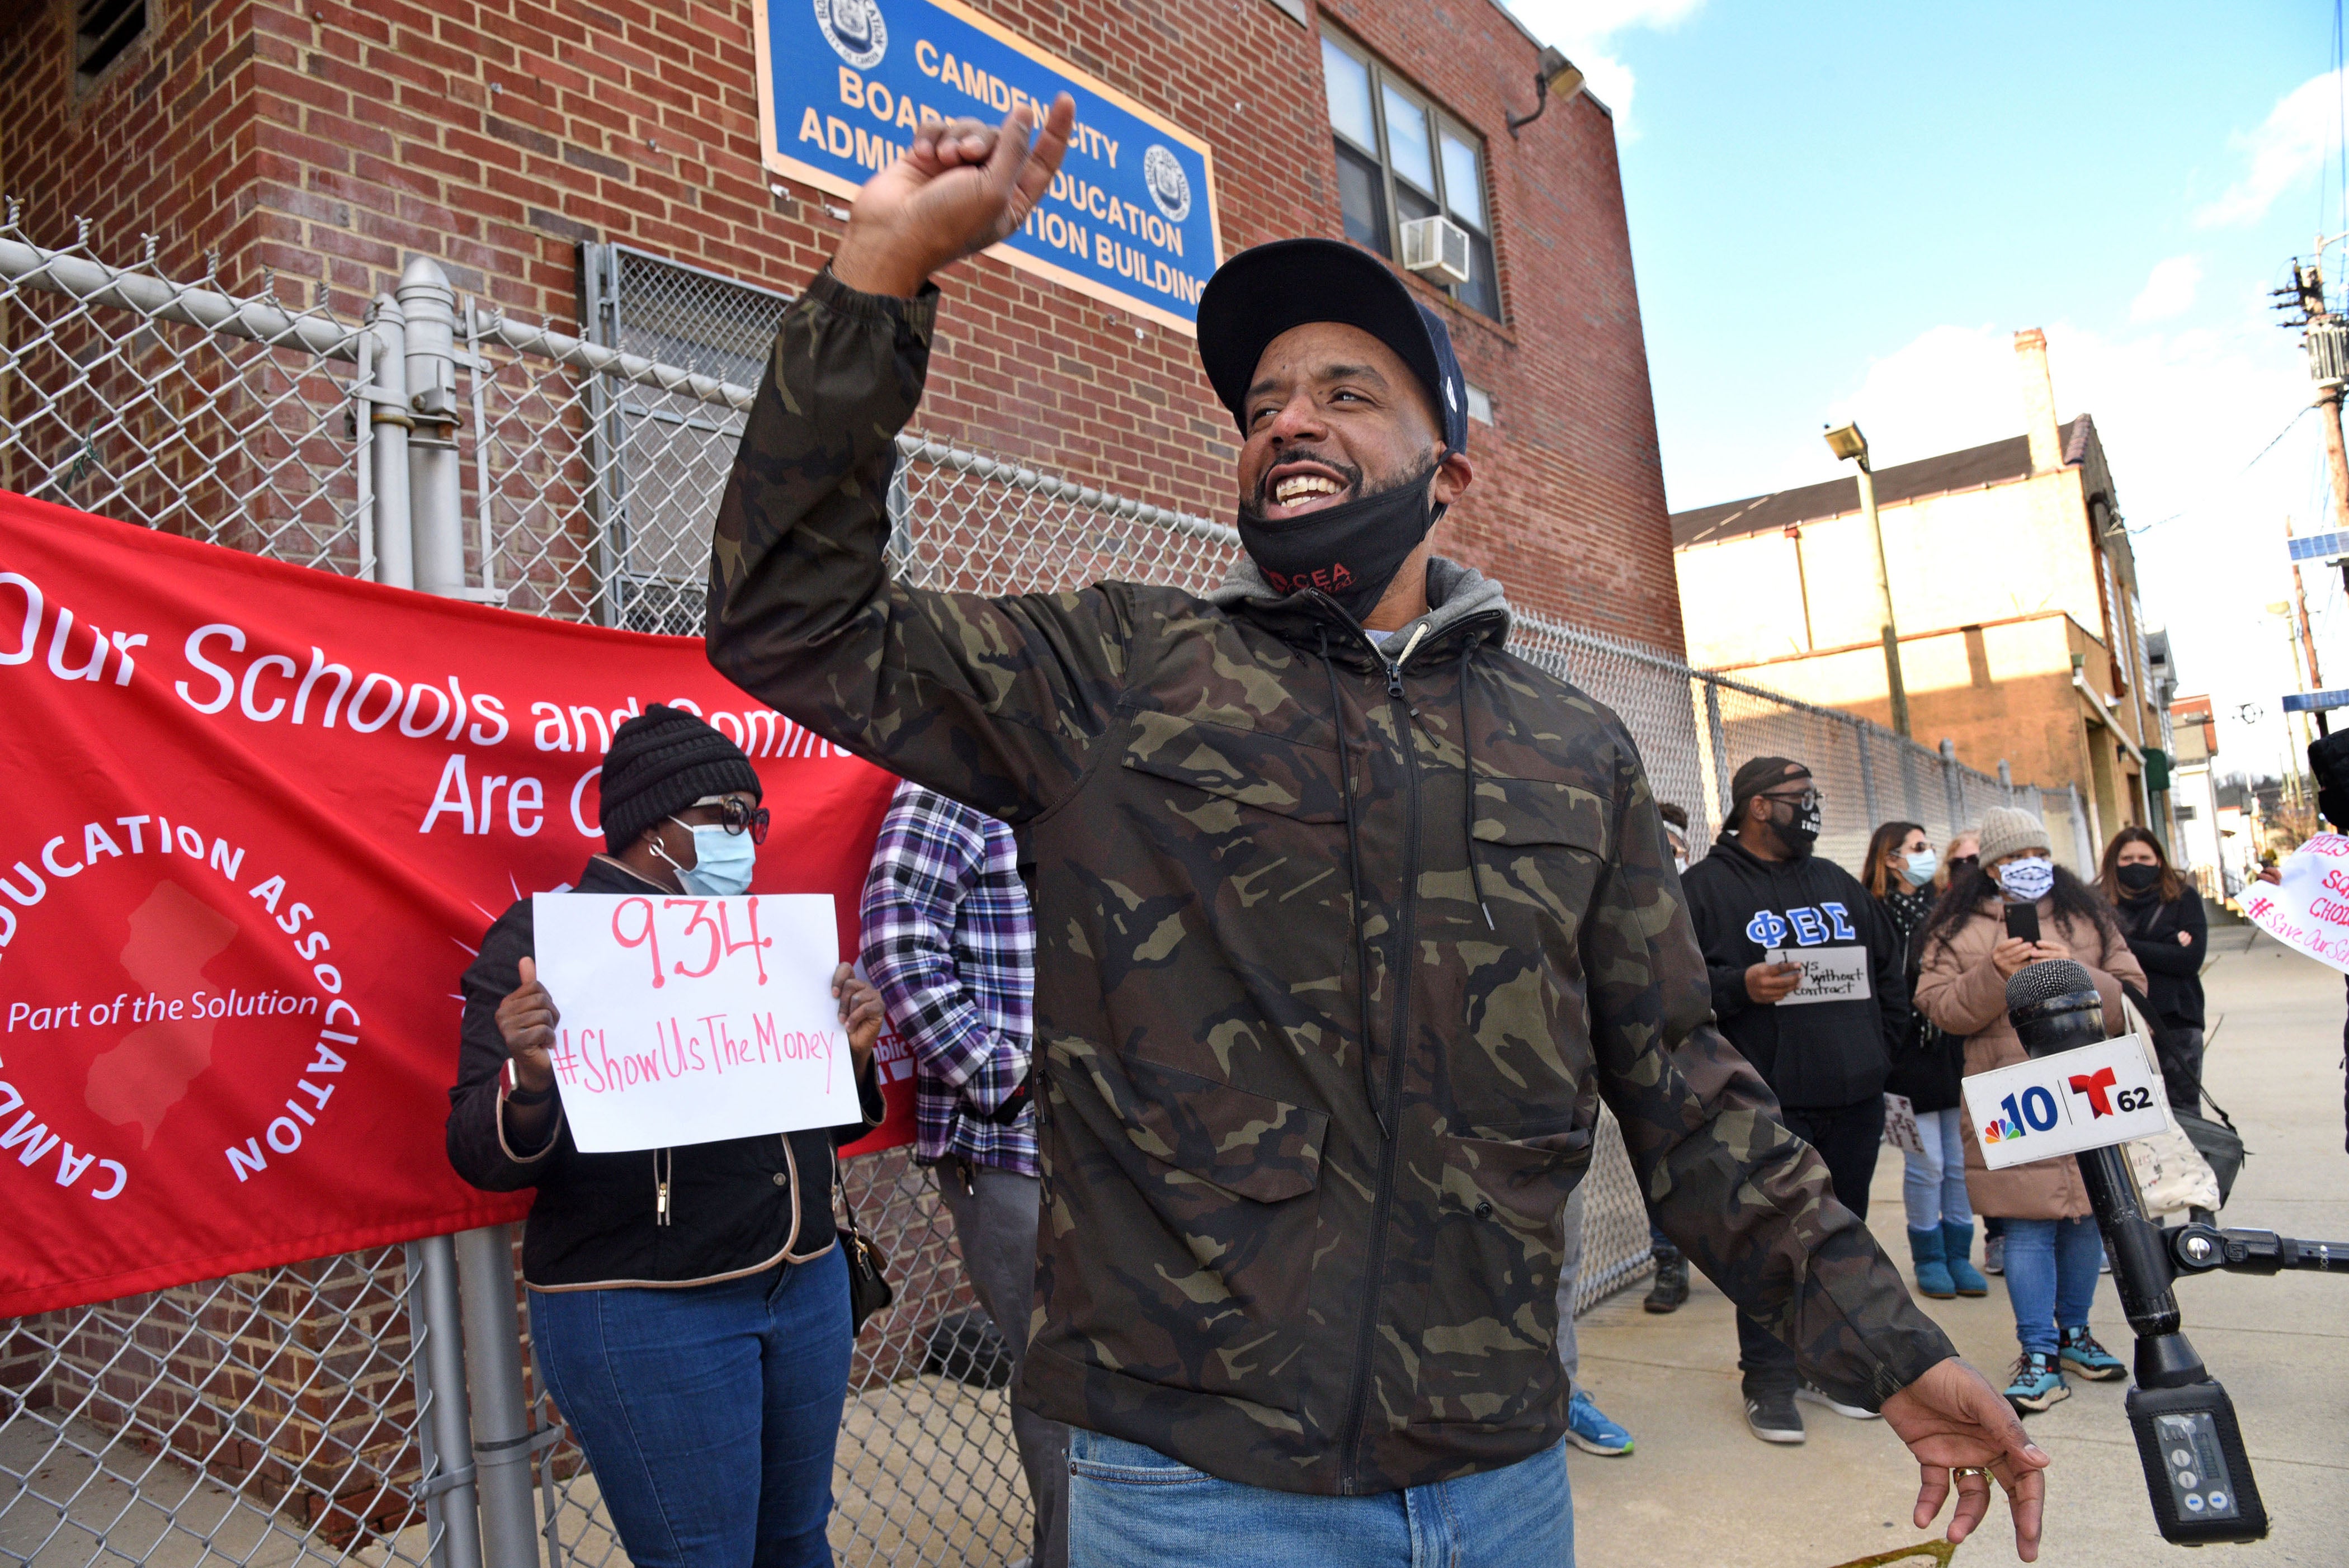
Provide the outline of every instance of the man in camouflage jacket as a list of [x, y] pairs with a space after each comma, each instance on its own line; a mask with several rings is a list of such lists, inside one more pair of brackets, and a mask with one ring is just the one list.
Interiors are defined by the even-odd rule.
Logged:
[[[1416, 549], [1361, 624], [1317, 589], [1277, 595], [1247, 563], [1214, 596], [1109, 581], [1081, 592], [998, 598], [907, 588], [883, 563], [895, 437], [918, 405], [936, 324], [933, 272], [1016, 228], [1051, 177], [1070, 131], [1065, 98], [1030, 150], [1028, 120], [930, 129], [861, 193], [842, 253], [787, 312], [716, 526], [708, 647], [719, 671], [823, 737], [1017, 827], [1032, 868], [1039, 930], [1035, 1022], [1045, 1181], [1036, 1324], [1019, 1398], [1042, 1414], [1247, 1487], [1340, 1499], [1438, 1485], [1556, 1450], [1567, 1397], [1554, 1349], [1559, 1210], [1589, 1165], [1599, 1101], [1612, 1107], [1655, 1218], [1708, 1277], [1792, 1345], [1820, 1386], [1883, 1411], [1924, 1462], [1920, 1528], [1957, 1481], [1959, 1535], [1987, 1511], [1990, 1473], [2014, 1497], [2019, 1542], [2034, 1556], [2043, 1456], [1997, 1395], [1915, 1306], [1865, 1228], [1832, 1199], [1819, 1158], [1782, 1127], [1770, 1093], [1712, 1026], [1708, 984], [1637, 749], [1613, 713], [1506, 651], [1510, 616], [1497, 584]], [[1413, 388], [1381, 417], [1432, 447], [1433, 392]], [[1433, 480], [1440, 500], [1467, 482], [1456, 443]]]

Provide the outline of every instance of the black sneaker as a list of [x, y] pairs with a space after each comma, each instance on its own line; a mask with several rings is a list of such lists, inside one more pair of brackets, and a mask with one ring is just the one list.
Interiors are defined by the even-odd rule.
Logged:
[[1688, 1300], [1690, 1292], [1688, 1266], [1685, 1257], [1676, 1251], [1668, 1253], [1659, 1249], [1657, 1267], [1653, 1283], [1642, 1304], [1645, 1311], [1655, 1314], [1671, 1314]]
[[1806, 1441], [1804, 1423], [1795, 1403], [1795, 1390], [1790, 1387], [1756, 1387], [1749, 1382], [1744, 1388], [1744, 1409], [1749, 1427], [1757, 1439], [1773, 1444], [1799, 1445]]

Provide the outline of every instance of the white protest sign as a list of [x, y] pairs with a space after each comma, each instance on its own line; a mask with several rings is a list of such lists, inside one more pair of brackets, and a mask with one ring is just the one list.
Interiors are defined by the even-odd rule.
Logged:
[[1795, 990], [1776, 1003], [1779, 1006], [1871, 999], [1869, 953], [1864, 945], [1837, 945], [1800, 948], [1788, 952], [1774, 949], [1764, 954], [1765, 963], [1795, 962], [1803, 965], [1802, 977]]
[[1965, 1078], [1961, 1082], [1968, 1110], [1988, 1169], [1997, 1170], [2057, 1155], [2075, 1153], [2159, 1133], [2167, 1127], [2164, 1093], [2137, 1036], [2130, 1035]]
[[2341, 971], [2349, 972], [2349, 836], [2319, 833], [2280, 864], [2281, 884], [2253, 883], [2242, 895], [2245, 913], [2253, 923], [2283, 944]]
[[1885, 1105], [1884, 1142], [1896, 1149], [1922, 1155], [1925, 1150], [1912, 1100], [1909, 1097], [1889, 1092], [1883, 1095]]
[[830, 989], [839, 943], [832, 895], [756, 895], [730, 898], [538, 893], [533, 898], [537, 975], [561, 1015], [552, 1057], [563, 1108], [577, 1148], [588, 1152], [648, 1150], [855, 1122], [861, 1116], [849, 1039]]

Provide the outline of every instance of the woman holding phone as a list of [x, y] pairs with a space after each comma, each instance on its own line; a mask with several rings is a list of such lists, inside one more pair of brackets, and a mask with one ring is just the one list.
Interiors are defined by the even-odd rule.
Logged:
[[[1964, 1038], [1964, 1072], [1970, 1076], [2027, 1059], [2006, 1013], [2006, 981], [2030, 964], [2069, 959], [2087, 967], [2104, 1000], [2107, 1026], [2115, 1035], [2126, 1029], [2120, 983], [2144, 986], [2144, 975], [2109, 906], [2095, 890], [2053, 861], [2051, 839], [2040, 819], [2020, 810], [1992, 809], [1978, 833], [1980, 865], [1957, 877], [1925, 927], [1916, 1004], [1940, 1028]], [[2086, 1326], [2102, 1262], [2102, 1243], [2075, 1160], [2068, 1155], [1992, 1171], [1985, 1167], [1974, 1118], [1966, 1118], [1967, 1189], [1976, 1212], [2004, 1219], [2004, 1268], [2021, 1351], [2006, 1396], [2020, 1413], [2041, 1411], [2069, 1396], [2064, 1369], [2098, 1382], [2126, 1377], [2127, 1368], [2095, 1341]]]

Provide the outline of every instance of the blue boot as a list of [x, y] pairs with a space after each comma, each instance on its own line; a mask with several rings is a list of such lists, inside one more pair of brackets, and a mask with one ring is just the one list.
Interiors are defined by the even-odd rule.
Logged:
[[1957, 1295], [1979, 1297], [1987, 1295], [1987, 1280], [1970, 1260], [1974, 1227], [1971, 1222], [1956, 1222], [1944, 1220], [1940, 1228], [1943, 1242], [1943, 1260]]
[[1951, 1274], [1944, 1260], [1944, 1232], [1939, 1227], [1922, 1230], [1911, 1228], [1908, 1233], [1911, 1243], [1912, 1260], [1919, 1293], [1930, 1298], [1945, 1299], [1953, 1297], [1956, 1292]]

